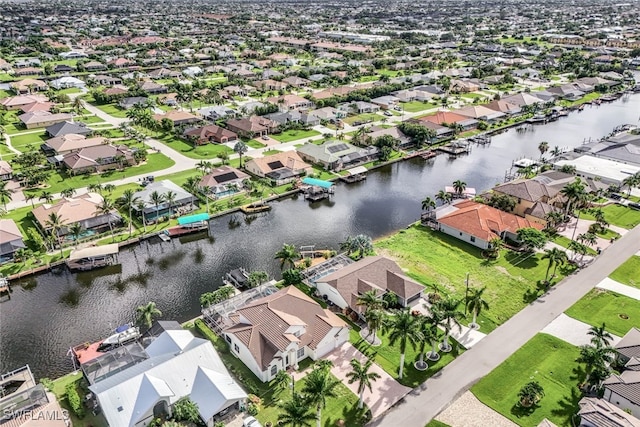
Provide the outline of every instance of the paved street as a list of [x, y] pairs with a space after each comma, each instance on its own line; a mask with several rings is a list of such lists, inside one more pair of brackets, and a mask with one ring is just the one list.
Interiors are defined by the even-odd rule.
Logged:
[[640, 226], [637, 226], [602, 253], [590, 266], [567, 278], [483, 339], [471, 349], [464, 353], [438, 373], [408, 395], [385, 415], [368, 425], [377, 427], [422, 427], [467, 390], [481, 378], [490, 372], [531, 338], [592, 289], [621, 264], [640, 249]]

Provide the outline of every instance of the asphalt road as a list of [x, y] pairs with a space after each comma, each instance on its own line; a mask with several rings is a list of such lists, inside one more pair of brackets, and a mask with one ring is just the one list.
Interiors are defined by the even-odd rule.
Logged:
[[476, 382], [495, 368], [553, 320], [591, 290], [621, 264], [640, 249], [640, 225], [636, 227], [603, 252], [592, 264], [567, 278], [491, 333], [472, 348], [464, 353], [438, 373], [413, 391], [383, 416], [368, 424], [373, 427], [423, 427], [440, 412], [467, 390]]

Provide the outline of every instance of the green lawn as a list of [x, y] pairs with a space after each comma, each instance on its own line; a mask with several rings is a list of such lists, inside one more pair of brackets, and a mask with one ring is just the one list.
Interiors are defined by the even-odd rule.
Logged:
[[86, 115], [88, 116], [78, 117], [75, 121], [82, 122], [89, 124], [105, 123], [103, 119], [94, 115]]
[[[524, 254], [503, 250], [497, 260], [488, 260], [483, 257], [480, 249], [447, 235], [419, 225], [413, 225], [407, 229], [377, 241], [374, 246], [378, 254], [387, 255], [396, 260], [409, 276], [424, 284], [437, 284], [441, 292], [448, 293], [458, 298], [464, 298], [466, 273], [469, 272], [469, 286], [474, 287], [487, 287], [484, 295], [491, 308], [482, 312], [478, 320], [482, 332], [488, 333], [511, 317], [539, 295], [538, 282], [544, 279], [548, 262], [541, 259], [541, 254]], [[572, 270], [570, 266], [557, 270], [557, 282]]]
[[126, 118], [126, 110], [122, 109], [118, 106], [114, 104], [103, 104], [105, 105], [93, 104], [102, 111], [114, 117], [121, 118]]
[[313, 165], [312, 167], [314, 171], [314, 177], [318, 179], [325, 180], [329, 180], [333, 178], [337, 178], [339, 176], [335, 174], [335, 173], [324, 170], [323, 168], [317, 165]]
[[30, 133], [19, 135], [11, 136], [11, 145], [15, 148], [23, 152], [31, 151], [33, 149], [38, 151], [40, 146], [47, 138], [44, 130], [40, 132]]
[[86, 410], [86, 416], [81, 420], [71, 411], [66, 399], [66, 386], [75, 382], [78, 393], [81, 398], [88, 393], [88, 389], [83, 388], [83, 384], [86, 384], [81, 373], [76, 374], [70, 373], [53, 381], [53, 390], [50, 390], [57, 396], [62, 408], [67, 410], [70, 415], [73, 427], [107, 427], [108, 425], [103, 415], [94, 416], [90, 410]]
[[262, 152], [263, 156], [268, 156], [280, 153], [282, 151], [274, 149], [270, 149]]
[[[578, 402], [581, 396], [576, 386], [582, 373], [575, 360], [579, 354], [578, 348], [555, 337], [539, 333], [470, 389], [475, 395], [483, 403], [521, 426], [537, 426], [545, 417], [560, 426], [572, 425], [572, 418], [578, 409]], [[517, 395], [522, 386], [531, 381], [537, 381], [543, 387], [545, 395], [536, 407], [525, 410], [519, 407]]]
[[640, 325], [640, 304], [637, 300], [612, 292], [600, 289], [594, 289], [586, 295], [566, 311], [566, 314], [576, 319], [593, 326], [599, 326], [604, 322], [608, 331], [619, 336], [623, 336], [634, 326]]
[[465, 93], [460, 95], [460, 97], [470, 99], [472, 100], [481, 98], [485, 98], [487, 96], [484, 94], [479, 93], [475, 93], [471, 92], [473, 93]]
[[[571, 239], [568, 238], [564, 236], [558, 235], [553, 240], [553, 242], [565, 248], [569, 248], [570, 242], [571, 244]], [[590, 255], [597, 255], [597, 252], [593, 249], [589, 247], [587, 249], [587, 254]]]
[[[450, 340], [453, 350], [448, 353], [440, 352], [441, 358], [435, 362], [427, 361], [429, 368], [423, 371], [416, 370], [414, 366], [415, 361], [419, 360], [419, 347], [413, 349], [409, 344], [406, 351], [403, 378], [399, 379], [400, 353], [398, 345], [391, 346], [389, 342], [388, 335], [383, 333], [378, 333], [377, 336], [382, 340], [382, 344], [378, 347], [371, 347], [365, 340], [361, 338], [357, 328], [352, 328], [350, 332], [350, 342], [359, 350], [365, 354], [372, 355], [375, 362], [391, 376], [403, 385], [413, 388], [417, 387], [429, 378], [438, 372], [465, 350], [452, 337]], [[428, 344], [425, 351], [430, 351]]]
[[[640, 223], [640, 210], [635, 210], [625, 206], [616, 204], [608, 205], [602, 208], [605, 218], [605, 219], [609, 224], [618, 226], [624, 228], [629, 229], [633, 228]], [[588, 213], [581, 213], [579, 218], [587, 220], [596, 220], [593, 216]]]
[[246, 142], [246, 144], [250, 147], [256, 149], [265, 147], [265, 144], [262, 143], [255, 139], [252, 139]]
[[633, 256], [624, 263], [613, 272], [609, 277], [612, 279], [624, 284], [638, 288], [640, 288], [640, 256]]
[[600, 97], [601, 94], [597, 92], [592, 92], [579, 99], [575, 101], [560, 100], [558, 104], [562, 106], [569, 107], [583, 104], [585, 103], [596, 99]]
[[365, 114], [361, 114], [348, 117], [342, 120], [347, 124], [353, 125], [355, 121], [356, 122], [360, 122], [364, 123], [376, 121], [378, 121], [382, 118], [377, 114], [373, 113], [363, 113]]
[[225, 152], [229, 154], [233, 154], [233, 150], [224, 145], [216, 144], [209, 144], [194, 146], [178, 137], [168, 134], [166, 134], [159, 137], [151, 136], [154, 138], [177, 151], [190, 158], [197, 159], [215, 159], [219, 153]]
[[419, 101], [413, 101], [409, 102], [403, 103], [400, 104], [404, 110], [404, 111], [412, 113], [418, 112], [434, 108], [438, 106], [437, 104], [427, 102]]
[[316, 136], [321, 134], [317, 131], [313, 130], [289, 130], [279, 134], [275, 134], [271, 135], [272, 138], [278, 141], [283, 143]]
[[425, 427], [450, 427], [448, 424], [441, 422], [437, 420], [432, 420], [432, 421], [428, 423]]

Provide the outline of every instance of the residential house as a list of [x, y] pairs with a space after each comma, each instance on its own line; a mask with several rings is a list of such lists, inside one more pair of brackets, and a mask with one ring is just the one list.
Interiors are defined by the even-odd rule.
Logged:
[[54, 67], [53, 72], [55, 74], [67, 74], [75, 71], [76, 70], [74, 67], [64, 64], [59, 64]]
[[14, 70], [13, 72], [14, 76], [35, 76], [43, 74], [43, 70], [42, 68], [32, 67], [28, 67], [24, 68], [19, 68]]
[[619, 342], [614, 345], [614, 347], [616, 354], [616, 360], [618, 365], [623, 366], [627, 369], [636, 371], [640, 371], [640, 329], [637, 327], [632, 327]]
[[86, 85], [85, 82], [77, 78], [70, 76], [63, 76], [50, 82], [50, 85], [54, 88], [59, 90], [69, 88], [73, 88], [84, 89]]
[[9, 86], [15, 93], [19, 95], [24, 94], [31, 94], [37, 91], [45, 91], [49, 88], [45, 81], [34, 79], [28, 78], [16, 82], [10, 83]]
[[34, 102], [32, 103], [20, 106], [19, 108], [23, 113], [27, 113], [37, 111], [50, 111], [50, 109], [56, 104], [52, 102]]
[[519, 105], [513, 104], [507, 101], [501, 99], [499, 100], [495, 100], [484, 106], [495, 111], [501, 112], [509, 116], [515, 116], [521, 114], [522, 109]]
[[97, 83], [98, 85], [103, 86], [108, 86], [121, 85], [123, 80], [119, 78], [114, 76], [104, 75], [90, 75], [89, 78]]
[[520, 179], [499, 185], [493, 188], [492, 193], [504, 195], [508, 196], [514, 199], [516, 203], [513, 213], [529, 220], [540, 224], [546, 226], [547, 222], [546, 218], [549, 213], [557, 211], [561, 203], [558, 196], [560, 189], [548, 186], [540, 180], [532, 179]]
[[294, 76], [290, 76], [285, 78], [281, 81], [291, 86], [298, 88], [304, 88], [308, 87], [311, 83], [311, 81], [300, 77]]
[[279, 371], [298, 368], [299, 362], [307, 358], [318, 360], [349, 340], [349, 325], [335, 314], [327, 309], [322, 308], [318, 303], [294, 286], [289, 286], [273, 294], [253, 301], [228, 315], [229, 325], [222, 331], [224, 338], [229, 344], [232, 353], [237, 357], [263, 382], [271, 381]]
[[133, 151], [128, 147], [124, 145], [115, 146], [108, 144], [102, 144], [80, 149], [80, 150], [65, 154], [62, 160], [62, 164], [68, 169], [71, 175], [76, 175], [86, 173], [95, 173], [124, 167], [134, 165], [136, 162], [133, 155]]
[[107, 66], [97, 61], [90, 61], [84, 64], [84, 68], [89, 72], [106, 70]]
[[46, 134], [54, 138], [56, 137], [63, 136], [69, 134], [88, 135], [92, 133], [92, 129], [88, 127], [85, 123], [79, 122], [75, 122], [66, 121], [57, 123], [47, 127], [45, 130]]
[[469, 200], [464, 200], [452, 205], [444, 206], [436, 211], [436, 220], [440, 231], [464, 241], [482, 249], [489, 249], [491, 240], [498, 238], [503, 239], [507, 238], [517, 242], [517, 231], [522, 228], [535, 228], [540, 230], [544, 227], [539, 223], [530, 221], [514, 214], [505, 212], [487, 205]]
[[394, 96], [389, 95], [385, 96], [381, 96], [376, 98], [371, 99], [371, 103], [377, 105], [384, 110], [392, 109], [398, 105], [399, 100], [400, 99]]
[[485, 106], [479, 105], [471, 105], [455, 110], [456, 114], [462, 115], [471, 118], [483, 121], [489, 123], [493, 123], [504, 118], [507, 114], [497, 111], [493, 110]]
[[179, 78], [183, 75], [178, 71], [165, 68], [158, 68], [160, 69], [153, 70], [147, 73], [148, 77], [152, 79], [166, 79]]
[[532, 94], [526, 93], [519, 93], [501, 98], [502, 101], [512, 104], [516, 105], [522, 108], [528, 107], [539, 106], [545, 102], [543, 100], [537, 97]]
[[364, 257], [356, 262], [343, 267], [332, 273], [323, 277], [316, 282], [310, 283], [317, 289], [318, 293], [322, 295], [342, 309], [348, 308], [360, 314], [364, 312], [364, 307], [358, 304], [358, 298], [366, 292], [373, 291], [380, 295], [387, 293], [394, 293], [398, 298], [399, 304], [404, 307], [410, 306], [421, 298], [424, 291], [424, 286], [405, 275], [404, 271], [395, 261], [382, 256]]
[[335, 140], [329, 140], [319, 145], [309, 142], [298, 148], [297, 152], [303, 160], [319, 165], [328, 170], [340, 170], [369, 162], [377, 159], [379, 155], [379, 151], [377, 147], [371, 146], [364, 148], [357, 147], [347, 142]]
[[210, 142], [221, 143], [235, 142], [238, 138], [237, 134], [229, 130], [216, 125], [208, 125], [200, 127], [185, 130], [183, 134], [184, 136], [193, 141], [198, 145], [205, 144]]
[[36, 224], [41, 231], [46, 232], [52, 231], [49, 222], [49, 218], [52, 213], [57, 214], [61, 219], [62, 227], [56, 234], [62, 239], [68, 234], [71, 226], [76, 223], [80, 224], [84, 230], [91, 230], [97, 233], [103, 232], [110, 229], [109, 224], [113, 225], [122, 221], [116, 209], [108, 213], [101, 212], [100, 207], [105, 199], [99, 194], [90, 192], [79, 196], [69, 197], [65, 197], [53, 204], [45, 203], [35, 207], [32, 211]]
[[4, 98], [0, 101], [0, 105], [7, 110], [15, 110], [27, 105], [39, 103], [47, 103], [48, 99], [46, 96], [37, 94], [30, 94], [26, 95], [21, 95], [10, 97]]
[[13, 171], [11, 166], [8, 162], [4, 160], [0, 160], [0, 180], [4, 181], [9, 180], [13, 178]]
[[375, 142], [377, 138], [387, 135], [391, 136], [393, 138], [397, 141], [400, 148], [404, 148], [408, 147], [412, 145], [412, 140], [408, 136], [401, 132], [397, 125], [389, 128], [382, 128], [374, 130], [367, 135], [371, 140]]
[[116, 58], [107, 62], [107, 66], [110, 66], [114, 68], [123, 68], [131, 66], [136, 65], [135, 61], [125, 58]]
[[149, 98], [145, 97], [138, 96], [136, 97], [127, 97], [123, 98], [118, 102], [118, 106], [123, 109], [127, 110], [132, 108], [136, 105], [145, 105], [149, 100]]
[[47, 156], [63, 155], [86, 148], [102, 145], [107, 143], [107, 139], [103, 137], [86, 138], [86, 135], [72, 134], [72, 133], [49, 139], [41, 146], [41, 148]]
[[199, 114], [206, 119], [213, 121], [220, 119], [224, 119], [230, 117], [234, 117], [238, 114], [236, 111], [228, 107], [221, 105], [206, 107], [199, 110], [198, 111]]
[[480, 85], [470, 81], [466, 80], [452, 79], [451, 82], [450, 91], [453, 93], [468, 93], [475, 92], [480, 90]]
[[221, 417], [220, 413], [225, 413], [232, 409], [238, 410], [244, 406], [247, 395], [237, 382], [230, 375], [220, 357], [209, 340], [194, 337], [189, 330], [171, 329], [164, 331], [143, 349], [137, 341], [124, 347], [127, 351], [111, 352], [85, 363], [95, 370], [99, 365], [102, 376], [90, 381], [89, 390], [93, 393], [108, 424], [113, 427], [145, 427], [155, 418], [167, 419], [171, 416], [174, 404], [182, 398], [188, 398], [197, 405], [199, 417], [207, 427], [213, 427]]
[[298, 153], [291, 151], [285, 151], [260, 158], [252, 159], [245, 163], [244, 168], [249, 172], [259, 177], [271, 179], [277, 185], [282, 185], [295, 179], [301, 176], [307, 175], [313, 172], [311, 165], [305, 163]]
[[419, 119], [421, 121], [426, 121], [440, 125], [445, 125], [449, 126], [456, 125], [460, 125], [463, 131], [471, 130], [476, 128], [478, 124], [478, 120], [474, 119], [452, 112], [440, 111], [434, 114], [426, 116]]
[[579, 427], [640, 427], [640, 420], [632, 415], [603, 399], [599, 399], [594, 397], [583, 397], [579, 402], [580, 409], [577, 414], [580, 420]]
[[308, 109], [313, 108], [314, 105], [312, 101], [297, 95], [293, 94], [287, 94], [281, 96], [275, 97], [271, 97], [266, 100], [269, 102], [278, 105], [280, 109], [285, 111], [293, 109]]
[[126, 86], [117, 85], [117, 86], [110, 87], [103, 90], [103, 94], [110, 97], [117, 98], [126, 94], [130, 91], [129, 90]]
[[159, 122], [166, 118], [170, 120], [176, 126], [197, 123], [202, 119], [186, 111], [171, 110], [161, 114], [154, 114], [153, 119]]
[[266, 80], [262, 80], [252, 83], [256, 88], [262, 91], [275, 91], [286, 90], [289, 85], [285, 82], [268, 79]]
[[454, 131], [452, 128], [431, 122], [423, 117], [419, 119], [410, 119], [410, 121], [421, 125], [422, 126], [435, 132], [435, 137], [436, 141], [446, 139], [454, 136]]
[[603, 183], [609, 185], [621, 186], [624, 179], [633, 174], [640, 173], [640, 166], [631, 165], [608, 159], [589, 155], [583, 155], [571, 160], [560, 160], [554, 163], [555, 167], [558, 169], [565, 165], [574, 167], [578, 176], [599, 180]]
[[169, 89], [165, 86], [161, 84], [156, 83], [152, 81], [145, 81], [140, 84], [140, 89], [145, 92], [149, 94], [156, 94], [167, 93]]
[[251, 116], [247, 118], [233, 119], [227, 120], [227, 128], [231, 131], [242, 137], [251, 138], [266, 135], [272, 133], [277, 129], [278, 125], [276, 122], [260, 116]]
[[602, 385], [604, 389], [603, 399], [613, 404], [626, 412], [630, 413], [637, 418], [640, 418], [640, 370], [625, 370], [619, 375], [614, 373], [605, 380]]
[[[141, 206], [134, 207], [135, 214], [143, 217], [144, 221], [154, 221], [162, 217], [170, 216], [177, 213], [188, 212], [194, 208], [194, 196], [171, 181], [167, 180], [151, 182], [143, 189], [135, 193], [135, 196], [139, 198], [141, 202]], [[170, 205], [168, 201], [164, 200], [156, 206], [152, 198], [153, 192], [163, 196], [170, 193], [174, 195], [174, 199]]]
[[246, 180], [247, 180], [251, 177], [241, 170], [228, 166], [220, 166], [208, 172], [208, 173], [201, 178], [199, 185], [200, 188], [206, 189], [207, 193], [212, 195], [216, 198], [220, 198], [235, 194], [243, 188]]
[[331, 107], [325, 107], [313, 110], [308, 113], [312, 114], [320, 119], [321, 121], [334, 122], [339, 119], [341, 119], [347, 116], [347, 112]]
[[353, 110], [358, 114], [368, 113], [372, 113], [376, 112], [380, 110], [380, 106], [377, 105], [370, 102], [362, 101], [358, 101], [351, 104], [350, 105]]
[[52, 113], [48, 111], [32, 111], [34, 112], [25, 113], [18, 116], [18, 118], [27, 129], [46, 127], [58, 123], [65, 122], [74, 118], [70, 113]]
[[0, 263], [7, 262], [13, 260], [14, 253], [19, 249], [27, 248], [26, 247], [23, 241], [23, 237], [21, 233], [13, 219], [0, 219]]

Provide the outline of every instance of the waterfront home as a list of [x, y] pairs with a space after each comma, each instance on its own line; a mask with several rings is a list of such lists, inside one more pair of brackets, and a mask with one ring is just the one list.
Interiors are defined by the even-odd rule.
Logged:
[[522, 108], [518, 105], [509, 102], [502, 99], [498, 100], [494, 100], [484, 106], [492, 110], [501, 112], [509, 116], [515, 116], [521, 114]]
[[72, 119], [72, 115], [68, 113], [52, 113], [48, 111], [40, 111], [36, 110], [36, 111], [21, 114], [18, 118], [27, 129], [45, 127]]
[[290, 286], [275, 293], [253, 301], [229, 314], [227, 320], [230, 325], [222, 330], [222, 334], [229, 345], [232, 353], [242, 361], [261, 381], [266, 382], [274, 378], [278, 371], [298, 368], [299, 361], [309, 358], [316, 361], [349, 340], [349, 325], [328, 309], [323, 309], [318, 303], [294, 286]]
[[[191, 211], [195, 206], [193, 205], [194, 199], [193, 195], [171, 181], [167, 180], [163, 180], [150, 183], [143, 189], [135, 193], [135, 196], [139, 198], [141, 202], [141, 206], [134, 206], [134, 213], [139, 216], [143, 216], [145, 221], [154, 221], [160, 218]], [[161, 201], [156, 205], [151, 196], [154, 192], [163, 196]], [[173, 194], [174, 198], [171, 202], [166, 200], [166, 194]]]
[[378, 128], [374, 130], [367, 135], [374, 142], [382, 136], [388, 135], [398, 142], [398, 148], [407, 148], [413, 144], [411, 138], [400, 131], [400, 129], [396, 126], [388, 128]]
[[299, 154], [294, 151], [286, 151], [263, 157], [249, 160], [245, 163], [244, 168], [249, 172], [261, 178], [268, 178], [277, 185], [283, 185], [293, 180], [298, 177], [313, 173], [312, 166], [303, 161]]
[[632, 327], [619, 342], [614, 345], [615, 353], [616, 351], [616, 360], [619, 366], [623, 366], [627, 369], [636, 371], [640, 371], [640, 330], [636, 327]]
[[506, 102], [512, 104], [516, 105], [522, 108], [524, 107], [531, 106], [542, 105], [545, 101], [537, 97], [532, 94], [526, 93], [519, 93], [501, 98], [501, 100]]
[[4, 160], [0, 160], [0, 180], [5, 181], [13, 178], [13, 170], [11, 166], [8, 162]]
[[103, 137], [86, 138], [86, 136], [71, 133], [54, 138], [50, 138], [40, 147], [47, 156], [63, 155], [71, 152], [78, 151], [85, 148], [97, 146], [107, 143], [107, 139]]
[[358, 297], [368, 291], [374, 291], [379, 295], [391, 292], [396, 295], [401, 306], [407, 307], [421, 298], [424, 290], [424, 286], [405, 275], [402, 269], [394, 260], [381, 256], [374, 256], [364, 258], [356, 262], [343, 267], [332, 273], [323, 277], [312, 283], [316, 288], [319, 294], [331, 301], [340, 308], [348, 308], [360, 314], [365, 310], [363, 306], [357, 304]]
[[450, 126], [455, 124], [461, 126], [463, 130], [468, 130], [475, 129], [479, 123], [478, 120], [473, 119], [453, 112], [444, 111], [440, 111], [434, 114], [426, 116], [419, 119], [421, 121], [426, 121], [440, 125], [445, 126]]
[[0, 105], [7, 110], [14, 110], [19, 109], [24, 106], [37, 103], [47, 103], [48, 99], [46, 96], [38, 94], [29, 94], [27, 95], [19, 95], [11, 97], [4, 98], [0, 100]]
[[454, 204], [443, 206], [436, 211], [437, 228], [444, 233], [482, 249], [489, 249], [491, 240], [497, 238], [517, 241], [517, 231], [522, 228], [535, 228], [541, 230], [543, 226], [537, 223], [518, 216], [514, 214], [505, 212], [487, 205], [469, 200], [464, 200]]
[[199, 184], [199, 187], [204, 189], [207, 193], [212, 195], [217, 198], [221, 198], [235, 194], [243, 189], [245, 183], [250, 177], [248, 174], [238, 169], [228, 166], [219, 166], [202, 177]]
[[26, 247], [23, 240], [23, 237], [14, 220], [10, 219], [0, 219], [0, 263], [7, 262], [13, 260], [14, 253], [19, 249], [22, 249]]
[[45, 203], [36, 207], [32, 211], [36, 226], [44, 233], [53, 232], [49, 220], [49, 216], [54, 212], [61, 220], [62, 227], [56, 233], [61, 239], [68, 234], [71, 226], [76, 223], [80, 223], [83, 229], [85, 234], [95, 234], [110, 230], [109, 224], [114, 225], [121, 222], [121, 218], [115, 209], [107, 213], [102, 213], [100, 207], [105, 199], [99, 194], [90, 192], [82, 195], [71, 197], [65, 197], [53, 204]]
[[604, 158], [596, 157], [589, 155], [583, 155], [571, 160], [560, 160], [554, 163], [554, 166], [559, 169], [563, 166], [570, 166], [575, 167], [576, 173], [579, 176], [600, 180], [603, 184], [610, 185], [621, 186], [625, 178], [640, 172], [640, 166], [622, 163], [617, 161]]
[[148, 425], [155, 418], [167, 418], [171, 416], [174, 404], [181, 399], [187, 397], [197, 405], [199, 417], [208, 427], [212, 427], [221, 415], [233, 409], [238, 410], [244, 405], [247, 395], [229, 373], [220, 357], [209, 340], [194, 337], [190, 330], [172, 329], [164, 331], [143, 349], [137, 342], [120, 348], [82, 366], [84, 371], [96, 370], [102, 375], [91, 379], [89, 389], [95, 398], [109, 425], [113, 427], [139, 427]]
[[110, 144], [102, 144], [83, 148], [79, 150], [65, 154], [61, 162], [68, 171], [69, 175], [75, 175], [87, 173], [97, 173], [133, 165], [136, 163], [133, 155], [134, 151], [124, 145], [115, 146]]
[[183, 134], [186, 138], [198, 145], [209, 143], [219, 143], [219, 144], [237, 141], [238, 137], [237, 134], [229, 130], [216, 125], [209, 125], [205, 126], [185, 130]]
[[319, 145], [309, 142], [298, 148], [297, 152], [303, 160], [319, 165], [328, 170], [340, 170], [372, 161], [378, 158], [379, 154], [378, 148], [374, 146], [361, 148], [343, 141], [333, 140], [329, 140]]
[[452, 137], [454, 136], [454, 130], [448, 126], [444, 126], [440, 124], [434, 123], [423, 117], [419, 119], [410, 119], [409, 121], [419, 124], [422, 126], [435, 132], [436, 141]]
[[640, 135], [634, 135], [630, 133], [623, 133], [607, 140], [600, 140], [587, 143], [573, 150], [581, 153], [588, 153], [593, 156], [633, 165], [640, 166]]
[[493, 123], [505, 117], [506, 115], [505, 113], [493, 110], [485, 106], [479, 105], [472, 105], [456, 110], [456, 114], [462, 115], [471, 118], [483, 121], [490, 123]]
[[583, 397], [579, 402], [579, 408], [578, 414], [580, 421], [579, 427], [640, 427], [640, 420], [629, 413], [610, 403], [604, 399], [600, 399], [596, 397]]
[[47, 127], [45, 130], [46, 134], [53, 138], [63, 136], [68, 134], [87, 135], [92, 134], [92, 129], [88, 127], [85, 123], [80, 122], [76, 122], [64, 121], [65, 122], [60, 122]]

